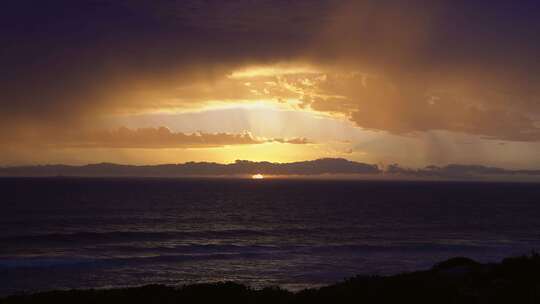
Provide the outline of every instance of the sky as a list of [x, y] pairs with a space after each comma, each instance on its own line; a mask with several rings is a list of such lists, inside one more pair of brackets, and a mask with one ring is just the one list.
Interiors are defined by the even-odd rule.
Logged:
[[517, 169], [540, 169], [540, 38], [540, 13], [538, 1], [392, 0], [331, 1], [327, 0], [149, 0], [52, 0], [48, 1], [8, 0], [0, 4], [0, 166], [61, 163], [78, 164], [109, 162], [128, 164], [152, 164], [203, 161], [229, 163], [239, 159], [255, 161], [290, 162], [332, 157], [385, 166], [395, 163], [417, 169], [428, 165], [471, 164]]

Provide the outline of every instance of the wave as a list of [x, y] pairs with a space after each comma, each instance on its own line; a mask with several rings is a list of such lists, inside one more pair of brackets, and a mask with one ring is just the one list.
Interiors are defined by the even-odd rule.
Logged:
[[[500, 244], [491, 244], [487, 243], [477, 244], [456, 244], [434, 243], [392, 243], [394, 244], [376, 245], [360, 244], [298, 245], [285, 244], [279, 245], [245, 245], [225, 244], [221, 245], [211, 244], [194, 244], [171, 246], [152, 246], [142, 247], [135, 245], [118, 245], [106, 247], [108, 250], [127, 253], [132, 252], [137, 252], [160, 253], [164, 254], [171, 253], [183, 253], [187, 254], [208, 253], [260, 253], [317, 254], [321, 254], [342, 253], [346, 252], [353, 253], [363, 253], [398, 250], [403, 251], [445, 251], [468, 250], [482, 250], [490, 248], [498, 248], [505, 247]], [[506, 244], [508, 248], [514, 244]]]
[[0, 271], [5, 270], [25, 268], [47, 268], [78, 267], [111, 267], [134, 266], [145, 264], [159, 264], [164, 263], [169, 265], [173, 263], [206, 260], [215, 260], [238, 259], [245, 260], [259, 257], [263, 254], [251, 253], [217, 253], [215, 254], [191, 254], [169, 255], [143, 256], [110, 258], [54, 258], [50, 257], [28, 258], [4, 258], [0, 259]]
[[177, 239], [181, 239], [189, 237], [207, 237], [212, 236], [216, 237], [239, 236], [256, 236], [267, 235], [267, 232], [255, 230], [239, 229], [233, 229], [231, 230], [215, 230], [193, 231], [160, 231], [156, 232], [150, 231], [122, 231], [100, 232], [84, 232], [62, 233], [36, 234], [13, 236], [0, 238], [0, 243], [6, 244], [12, 242], [22, 243], [35, 242], [39, 243], [44, 242], [90, 242], [127, 241], [141, 241]]
[[[0, 237], [0, 254], [11, 247], [15, 248], [22, 247], [26, 248], [33, 247], [46, 248], [59, 246], [69, 248], [76, 248], [86, 244], [94, 246], [132, 244], [157, 242], [165, 244], [184, 243], [197, 243], [201, 244], [212, 243], [217, 240], [222, 242], [241, 243], [257, 242], [272, 239], [272, 244], [281, 245], [288, 243], [306, 244], [311, 246], [328, 245], [335, 242], [342, 246], [375, 245], [392, 246], [396, 245], [401, 246], [422, 248], [423, 247], [429, 248], [435, 245], [440, 244], [453, 247], [457, 245], [470, 246], [484, 246], [492, 244], [505, 243], [501, 240], [483, 238], [481, 242], [477, 240], [461, 240], [450, 238], [446, 241], [428, 242], [423, 243], [415, 236], [411, 239], [403, 238], [399, 239], [381, 235], [370, 235], [366, 233], [365, 229], [357, 227], [335, 227], [330, 229], [321, 227], [302, 228], [235, 229], [207, 230], [173, 231], [152, 231], [148, 230], [138, 231], [83, 231], [64, 233], [29, 234], [5, 237]], [[520, 242], [515, 240], [510, 243]], [[452, 241], [461, 243], [454, 244]]]
[[[493, 249], [495, 245], [467, 245], [445, 244], [412, 243], [408, 244], [368, 245], [341, 244], [308, 246], [304, 245], [275, 246], [253, 245], [186, 245], [167, 247], [163, 246], [144, 248], [133, 246], [119, 246], [119, 248], [111, 248], [117, 251], [120, 247], [126, 254], [104, 258], [99, 256], [93, 257], [55, 257], [51, 256], [29, 257], [18, 257], [0, 258], [0, 270], [6, 270], [20, 268], [74, 267], [111, 267], [134, 266], [145, 264], [170, 264], [193, 261], [216, 260], [234, 260], [261, 259], [284, 260], [297, 257], [331, 256], [336, 259], [351, 256], [356, 256], [360, 257], [374, 254], [389, 253], [397, 253], [401, 254], [435, 252], [441, 253], [458, 254], [465, 252], [471, 253]], [[498, 246], [496, 250], [517, 250], [511, 244], [506, 246]]]
[[12, 269], [17, 268], [44, 268], [48, 267], [69, 266], [88, 263], [92, 261], [91, 259], [77, 258], [66, 258], [44, 257], [40, 257], [38, 258], [4, 258], [0, 259], [0, 270]]

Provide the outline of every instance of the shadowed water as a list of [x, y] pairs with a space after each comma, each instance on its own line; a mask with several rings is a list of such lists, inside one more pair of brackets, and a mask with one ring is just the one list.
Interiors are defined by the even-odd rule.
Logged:
[[51, 289], [129, 286], [153, 283], [176, 284], [230, 280], [255, 286], [279, 285], [291, 289], [328, 284], [356, 274], [389, 274], [426, 268], [434, 263], [453, 256], [468, 256], [484, 262], [497, 261], [506, 256], [527, 253], [540, 247], [540, 187], [535, 184], [501, 183], [399, 182], [288, 180], [162, 179], [126, 179], [0, 178], [1, 205], [0, 224], [0, 294]]

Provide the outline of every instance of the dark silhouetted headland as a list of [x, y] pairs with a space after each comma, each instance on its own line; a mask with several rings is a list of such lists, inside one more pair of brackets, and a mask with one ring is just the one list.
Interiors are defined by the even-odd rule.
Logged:
[[429, 270], [384, 277], [376, 276], [358, 276], [337, 284], [317, 289], [307, 289], [296, 293], [276, 287], [270, 287], [259, 290], [252, 289], [243, 285], [228, 282], [211, 284], [198, 284], [185, 286], [178, 288], [161, 285], [151, 285], [134, 288], [117, 289], [56, 291], [27, 295], [12, 296], [0, 300], [1, 304], [38, 303], [145, 303], [300, 303], [513, 303], [540, 303], [540, 255], [533, 253], [532, 255], [505, 259], [500, 264], [481, 264], [467, 258], [457, 257], [437, 264]]

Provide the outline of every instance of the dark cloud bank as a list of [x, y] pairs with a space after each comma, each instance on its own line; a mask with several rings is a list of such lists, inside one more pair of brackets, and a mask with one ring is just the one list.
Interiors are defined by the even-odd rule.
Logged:
[[240, 66], [300, 60], [318, 65], [344, 67], [377, 76], [362, 83], [362, 79], [326, 88], [325, 93], [347, 97], [335, 100], [306, 100], [307, 104], [318, 110], [344, 112], [357, 126], [399, 134], [435, 130], [446, 130], [516, 141], [540, 141], [539, 60], [540, 11], [536, 0], [507, 1], [421, 0], [400, 1], [378, 0], [341, 1], [315, 0], [164, 1], [87, 0], [81, 1], [55, 0], [51, 1], [3, 0], [0, 10], [0, 139], [16, 133], [37, 132], [45, 127], [83, 124], [97, 115], [121, 110], [154, 108], [158, 98], [135, 98], [138, 92], [154, 92], [165, 100], [175, 96], [176, 87], [190, 83], [222, 77]]
[[403, 168], [395, 164], [383, 169], [376, 165], [351, 161], [339, 158], [325, 158], [311, 161], [284, 163], [258, 162], [239, 160], [230, 164], [224, 164], [205, 162], [191, 162], [180, 164], [148, 165], [139, 166], [104, 163], [80, 166], [58, 165], [49, 165], [0, 168], [0, 176], [7, 177], [71, 176], [90, 177], [192, 177], [200, 176], [215, 177], [244, 177], [259, 173], [271, 176], [338, 177], [352, 177], [402, 179], [444, 179], [467, 180], [483, 179], [510, 180], [540, 180], [540, 170], [513, 170], [477, 165], [461, 165], [453, 164], [442, 167], [431, 166], [421, 169], [413, 169]]

